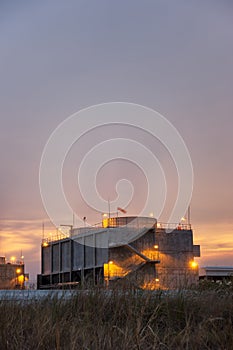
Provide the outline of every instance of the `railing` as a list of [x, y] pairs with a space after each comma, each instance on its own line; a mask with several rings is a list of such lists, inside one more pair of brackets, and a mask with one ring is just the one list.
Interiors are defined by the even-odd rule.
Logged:
[[4, 263], [1, 264], [4, 265], [8, 264], [13, 265], [22, 265], [24, 264], [24, 260], [22, 259], [18, 259], [14, 260], [10, 259], [6, 259]]
[[149, 229], [156, 226], [156, 219], [148, 217], [135, 217], [131, 216], [133, 217], [120, 217], [104, 218], [102, 224], [103, 227], [110, 228], [125, 227], [135, 229], [147, 228]]
[[158, 222], [157, 225], [157, 229], [173, 230], [177, 229], [175, 230], [191, 230], [191, 224], [181, 223], [164, 223]]
[[[118, 228], [122, 227], [133, 229], [138, 229], [147, 228], [148, 230], [156, 226], [156, 219], [147, 217], [113, 217], [111, 218], [104, 218], [103, 221], [92, 226], [88, 226], [72, 229], [70, 229], [68, 233], [64, 233], [59, 230], [54, 234], [52, 234], [47, 237], [42, 239], [42, 245], [46, 246], [45, 245], [51, 242], [57, 241], [68, 238], [72, 238], [73, 236], [77, 236], [84, 233], [93, 232], [98, 230], [102, 230], [105, 228]], [[184, 223], [165, 223], [157, 222], [157, 230], [161, 229], [170, 230], [191, 230], [191, 225]]]
[[42, 239], [42, 245], [45, 246], [47, 246], [45, 245], [51, 242], [62, 240], [68, 238], [70, 238], [70, 234], [65, 235], [67, 234], [59, 233], [60, 234], [56, 233], [58, 234], [52, 234], [47, 237]]

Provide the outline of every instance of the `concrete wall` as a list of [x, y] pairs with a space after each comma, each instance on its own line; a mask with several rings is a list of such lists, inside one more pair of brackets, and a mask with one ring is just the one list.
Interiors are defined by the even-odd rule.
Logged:
[[22, 264], [12, 264], [9, 263], [5, 264], [0, 264], [0, 289], [22, 289], [24, 286], [24, 265]]
[[[101, 236], [98, 240], [98, 235], [92, 234], [72, 239], [65, 239], [49, 243], [48, 245], [42, 246], [41, 259], [42, 257], [42, 275], [69, 274], [73, 271], [94, 268], [103, 267], [103, 264], [108, 261], [108, 249], [97, 246], [95, 248], [96, 240], [97, 238], [99, 246], [101, 244]], [[62, 276], [57, 279], [55, 278], [53, 279], [57, 281], [56, 283], [62, 282], [63, 276]], [[52, 283], [52, 275], [49, 279], [50, 283]], [[65, 275], [66, 280], [68, 275]]]
[[183, 288], [192, 284], [197, 283], [198, 279], [198, 267], [193, 268], [191, 264], [193, 260], [195, 255], [193, 243], [193, 234], [192, 230], [175, 230], [171, 232], [167, 232], [163, 229], [157, 229], [156, 234], [156, 243], [159, 247], [159, 256], [160, 264], [158, 264], [157, 270], [159, 281], [160, 286], [162, 289], [171, 288]]
[[51, 272], [51, 252], [52, 246], [50, 245], [48, 246], [42, 246], [41, 256], [42, 262], [42, 274], [50, 274]]

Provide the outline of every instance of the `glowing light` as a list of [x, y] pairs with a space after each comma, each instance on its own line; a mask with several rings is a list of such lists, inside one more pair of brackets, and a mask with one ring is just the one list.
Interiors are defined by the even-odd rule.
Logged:
[[18, 282], [21, 284], [23, 284], [25, 280], [24, 276], [22, 273], [19, 277], [18, 275]]
[[161, 224], [159, 223], [157, 223], [157, 227], [160, 228], [161, 228]]
[[155, 281], [158, 282], [159, 282], [159, 278], [156, 278]]
[[108, 285], [109, 280], [114, 279], [116, 277], [121, 277], [125, 276], [125, 272], [122, 267], [118, 265], [115, 262], [111, 261], [107, 262], [109, 263], [104, 264], [104, 277], [107, 284]]
[[12, 263], [14, 263], [16, 259], [13, 255], [10, 259]]
[[195, 261], [191, 261], [190, 264], [193, 269], [197, 268], [198, 266], [197, 262]]
[[158, 249], [159, 246], [158, 245], [154, 245], [154, 248], [157, 249]]
[[150, 217], [154, 217], [154, 215], [152, 211], [149, 215]]
[[187, 218], [183, 217], [182, 216], [181, 221], [186, 221], [186, 219]]
[[104, 218], [102, 221], [102, 224], [103, 228], [107, 228], [109, 225], [109, 219], [108, 218]]
[[42, 245], [43, 247], [47, 247], [48, 246], [48, 242], [43, 242]]
[[16, 270], [17, 275], [18, 274], [21, 273], [21, 269], [19, 268], [17, 269]]
[[105, 213], [101, 215], [104, 217], [108, 217], [108, 214]]

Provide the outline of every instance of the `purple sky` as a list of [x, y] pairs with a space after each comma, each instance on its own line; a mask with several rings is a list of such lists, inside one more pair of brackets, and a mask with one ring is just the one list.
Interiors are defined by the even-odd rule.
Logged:
[[[233, 163], [232, 158], [233, 136], [233, 6], [230, 0], [160, 1], [58, 1], [4, 1], [0, 2], [0, 82], [1, 130], [0, 145], [1, 149], [0, 214], [1, 223], [0, 254], [8, 256], [17, 255], [23, 249], [28, 271], [32, 274], [39, 272], [41, 221], [48, 221], [40, 196], [39, 187], [39, 167], [41, 155], [46, 141], [57, 125], [70, 115], [83, 108], [96, 104], [113, 101], [131, 102], [144, 105], [156, 110], [166, 117], [177, 129], [184, 139], [191, 155], [194, 169], [194, 188], [192, 202], [192, 220], [196, 243], [202, 244], [202, 259], [199, 264], [218, 264], [233, 265]], [[120, 176], [124, 176], [124, 163], [117, 167]], [[76, 203], [84, 213], [83, 205], [79, 198]], [[133, 174], [128, 169], [129, 178]], [[103, 189], [100, 181], [99, 187]]]

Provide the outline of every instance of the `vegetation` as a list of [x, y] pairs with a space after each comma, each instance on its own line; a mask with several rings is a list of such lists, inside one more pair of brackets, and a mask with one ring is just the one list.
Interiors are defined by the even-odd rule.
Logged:
[[0, 301], [0, 344], [1, 349], [84, 349], [121, 349], [144, 349], [233, 349], [233, 292], [231, 283], [222, 285], [204, 282], [195, 290], [175, 292], [155, 292], [114, 290], [110, 291], [97, 290], [85, 291], [78, 291], [68, 298], [64, 294], [64, 298], [53, 297], [36, 300], [21, 301], [11, 300]]

